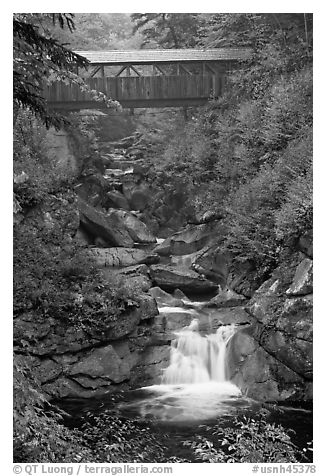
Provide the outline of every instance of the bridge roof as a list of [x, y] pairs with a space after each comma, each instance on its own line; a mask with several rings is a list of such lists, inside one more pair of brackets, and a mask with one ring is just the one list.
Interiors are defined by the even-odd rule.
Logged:
[[251, 50], [248, 48], [217, 48], [213, 49], [155, 49], [157, 50], [149, 49], [124, 51], [115, 50], [107, 51], [75, 51], [80, 55], [85, 57], [89, 60], [91, 64], [110, 65], [137, 64], [170, 63], [187, 62], [230, 61], [234, 61], [243, 60], [249, 57]]

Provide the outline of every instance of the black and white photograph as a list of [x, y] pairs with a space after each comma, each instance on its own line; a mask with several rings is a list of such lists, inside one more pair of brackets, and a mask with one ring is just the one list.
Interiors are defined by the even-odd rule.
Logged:
[[142, 473], [187, 474], [188, 463], [232, 463], [214, 470], [225, 472], [235, 463], [252, 463], [240, 475], [268, 472], [318, 474], [313, 448], [313, 13], [259, 13], [176, 13], [131, 13], [142, 6], [134, 3], [128, 13], [13, 13], [13, 474], [117, 474]]

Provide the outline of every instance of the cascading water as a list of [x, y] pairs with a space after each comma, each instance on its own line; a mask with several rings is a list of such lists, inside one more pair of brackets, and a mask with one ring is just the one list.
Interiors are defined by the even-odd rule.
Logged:
[[235, 332], [235, 326], [233, 325], [219, 327], [215, 334], [211, 334], [207, 336], [201, 336], [198, 331], [199, 323], [199, 319], [194, 319], [188, 327], [176, 333], [177, 338], [172, 343], [170, 366], [163, 373], [162, 383], [171, 385], [180, 384], [194, 384], [208, 382], [226, 382], [226, 371], [225, 367], [226, 347]]
[[[217, 416], [230, 415], [248, 404], [241, 396], [240, 390], [226, 378], [227, 370], [227, 346], [235, 332], [237, 327], [233, 324], [220, 326], [215, 333], [204, 335], [200, 334], [202, 311], [192, 310], [191, 314], [195, 314], [196, 318], [192, 319], [190, 325], [176, 332], [171, 347], [170, 365], [163, 371], [162, 381], [160, 385], [155, 385], [139, 389], [147, 395], [128, 407], [129, 410], [137, 411], [142, 418], [154, 420], [180, 422], [205, 421], [213, 419]], [[181, 313], [183, 308], [179, 308]]]

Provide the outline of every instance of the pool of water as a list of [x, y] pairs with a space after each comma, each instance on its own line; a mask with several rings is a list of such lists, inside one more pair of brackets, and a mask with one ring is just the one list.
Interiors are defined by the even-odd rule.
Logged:
[[137, 421], [151, 430], [166, 447], [166, 458], [173, 456], [187, 459], [196, 463], [194, 455], [191, 449], [182, 445], [185, 440], [193, 440], [195, 435], [204, 437], [216, 443], [217, 439], [212, 433], [212, 427], [217, 425], [221, 429], [234, 426], [235, 417], [243, 415], [254, 418], [263, 410], [266, 421], [273, 423], [282, 424], [284, 428], [293, 430], [292, 442], [302, 449], [306, 446], [308, 441], [312, 440], [312, 408], [270, 405], [265, 405], [242, 396], [237, 388], [228, 382], [221, 384], [216, 383], [189, 385], [166, 385], [146, 387], [131, 391], [115, 393], [101, 398], [89, 400], [67, 400], [56, 402], [67, 414], [63, 423], [72, 428], [79, 428], [88, 417], [89, 412], [95, 416], [108, 411]]

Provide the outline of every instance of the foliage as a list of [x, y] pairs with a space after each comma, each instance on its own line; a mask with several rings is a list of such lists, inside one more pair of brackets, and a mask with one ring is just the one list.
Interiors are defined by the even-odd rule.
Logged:
[[82, 430], [88, 445], [96, 455], [96, 460], [102, 462], [119, 462], [152, 463], [164, 461], [164, 447], [158, 442], [151, 429], [140, 423], [105, 411], [98, 415], [90, 413], [86, 414], [86, 422], [82, 425]]
[[253, 55], [229, 75], [226, 89], [221, 97], [199, 111], [181, 128], [176, 129], [175, 135], [166, 145], [155, 161], [155, 169], [166, 182], [174, 180], [176, 176], [185, 181], [190, 199], [199, 212], [216, 209], [226, 214], [225, 222], [227, 234], [224, 247], [232, 251], [238, 260], [252, 260], [258, 270], [262, 270], [264, 275], [276, 266], [283, 248], [289, 246], [312, 226], [312, 53], [312, 19], [310, 15], [296, 14], [216, 14], [200, 17], [201, 27], [197, 37], [198, 45], [208, 47], [231, 46], [249, 46], [253, 48]]
[[65, 123], [65, 118], [49, 112], [45, 101], [42, 95], [44, 83], [53, 74], [60, 76], [65, 71], [72, 71], [76, 66], [85, 67], [88, 63], [86, 59], [66, 48], [50, 36], [46, 23], [50, 20], [54, 24], [58, 23], [62, 29], [66, 25], [71, 32], [74, 28], [73, 15], [60, 13], [46, 14], [33, 13], [35, 14], [14, 14], [13, 24], [14, 46], [14, 108], [27, 108], [44, 122], [47, 127], [51, 125], [58, 127]]
[[196, 39], [199, 25], [199, 15], [194, 13], [135, 13], [130, 16], [132, 20], [135, 24], [133, 32], [141, 31], [144, 38], [143, 45], [150, 47], [175, 48], [191, 48], [195, 46]]
[[58, 164], [49, 157], [48, 150], [47, 134], [46, 129], [41, 122], [34, 118], [33, 114], [27, 110], [20, 110], [17, 116], [14, 129], [14, 192], [19, 204], [22, 208], [31, 207], [42, 201], [49, 193], [53, 193], [72, 183], [76, 178], [73, 170], [67, 167], [63, 168], [58, 167]]
[[72, 32], [67, 29], [62, 29], [57, 25], [51, 28], [53, 36], [59, 40], [62, 44], [68, 44], [70, 49], [77, 50], [100, 50], [98, 51], [138, 49], [140, 45], [141, 37], [132, 31], [133, 27], [129, 14], [123, 13], [75, 13], [74, 18], [75, 30]]
[[14, 398], [13, 402], [14, 430], [13, 432], [14, 442], [13, 450], [14, 454], [14, 462], [18, 463], [23, 462], [67, 462], [90, 461], [92, 457], [89, 449], [83, 443], [82, 434], [76, 430], [69, 430], [62, 425], [62, 418], [55, 408], [47, 400], [35, 379], [31, 370], [22, 360], [18, 355], [14, 359]]
[[73, 326], [77, 329], [103, 330], [107, 328], [108, 323], [116, 320], [120, 314], [131, 306], [136, 306], [130, 290], [122, 287], [114, 287], [114, 283], [110, 286], [104, 281], [93, 260], [82, 246], [68, 240], [63, 231], [48, 230], [22, 223], [14, 229], [14, 317], [26, 312], [32, 312], [41, 320], [52, 318], [57, 320], [67, 327]]
[[201, 436], [196, 437], [194, 442], [186, 441], [184, 444], [191, 447], [194, 451], [197, 459], [201, 461], [213, 463], [294, 463], [302, 461], [298, 448], [292, 443], [290, 435], [282, 426], [266, 422], [260, 415], [257, 419], [244, 417], [237, 417], [234, 422], [234, 427], [222, 428], [215, 427], [212, 433], [215, 436], [214, 443]]

